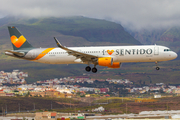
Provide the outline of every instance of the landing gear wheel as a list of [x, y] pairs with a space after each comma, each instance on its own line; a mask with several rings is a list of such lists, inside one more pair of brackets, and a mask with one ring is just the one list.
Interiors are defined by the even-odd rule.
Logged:
[[160, 68], [158, 67], [156, 67], [156, 70], [160, 70]]
[[88, 72], [92, 71], [91, 70], [91, 67], [89, 66], [88, 66], [84, 69]]
[[93, 67], [95, 68], [92, 68], [92, 72], [95, 73], [97, 72], [97, 68]]
[[155, 61], [156, 66], [156, 70], [160, 70], [160, 68], [158, 66], [158, 61]]

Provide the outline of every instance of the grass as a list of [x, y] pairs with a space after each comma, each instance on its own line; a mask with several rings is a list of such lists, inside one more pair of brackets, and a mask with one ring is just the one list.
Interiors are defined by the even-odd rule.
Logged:
[[52, 107], [55, 108], [64, 109], [70, 106], [65, 104], [64, 105], [62, 104], [58, 104], [58, 102], [61, 103], [68, 103], [68, 104], [70, 103], [79, 105], [79, 101], [73, 100], [74, 99], [62, 98], [50, 98], [34, 97], [0, 97], [0, 107], [6, 108], [6, 104], [7, 106], [7, 108], [9, 112], [11, 111], [15, 111], [17, 110], [18, 112], [19, 108], [19, 104], [20, 105], [21, 111], [28, 110], [32, 110], [34, 109], [34, 105], [35, 103], [35, 108], [38, 109], [51, 109], [51, 104], [52, 102]]

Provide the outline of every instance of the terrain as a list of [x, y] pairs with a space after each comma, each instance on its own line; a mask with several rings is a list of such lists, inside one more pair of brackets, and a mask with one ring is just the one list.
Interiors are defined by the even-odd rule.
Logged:
[[82, 102], [80, 103], [79, 101], [65, 98], [50, 98], [34, 97], [0, 97], [0, 105], [2, 109], [0, 111], [1, 111], [1, 113], [3, 108], [5, 111], [7, 106], [7, 112], [19, 112], [19, 108], [21, 112], [25, 112], [34, 110], [34, 108], [38, 110], [43, 110], [60, 109], [65, 109], [70, 107], [70, 102], [72, 106], [73, 107], [77, 107], [84, 106]]
[[[75, 112], [79, 111], [84, 112], [90, 112], [91, 114], [91, 110], [100, 107], [98, 106], [102, 106], [105, 108], [105, 112], [101, 113], [104, 114], [122, 114], [127, 112], [128, 113], [137, 113], [137, 114], [142, 111], [147, 111], [168, 110], [178, 110], [180, 106], [180, 97], [176, 96], [178, 97], [170, 97], [158, 99], [157, 100], [156, 102], [147, 102], [137, 103], [133, 101], [136, 99], [130, 98], [123, 98], [123, 102], [121, 97], [98, 98], [76, 98], [72, 99], [66, 98], [52, 98], [32, 97], [0, 97], [0, 107], [4, 110], [6, 110], [6, 106], [7, 108], [8, 113], [13, 112], [19, 112], [19, 107], [21, 112], [35, 111], [34, 110], [35, 107], [36, 111], [48, 111], [46, 110], [61, 112]], [[100, 104], [102, 103], [109, 103], [107, 104]], [[3, 111], [1, 110], [0, 110], [1, 113]]]

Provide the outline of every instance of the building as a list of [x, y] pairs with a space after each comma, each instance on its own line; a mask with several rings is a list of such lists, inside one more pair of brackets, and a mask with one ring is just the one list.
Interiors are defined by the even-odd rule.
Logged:
[[57, 119], [56, 115], [57, 117], [57, 113], [55, 112], [36, 112], [35, 116], [35, 120], [56, 120]]
[[30, 96], [35, 97], [49, 97], [62, 98], [70, 98], [74, 97], [74, 94], [68, 93], [61, 93], [57, 91], [46, 91], [42, 92], [30, 92]]
[[161, 95], [154, 95], [154, 98], [161, 98]]
[[147, 103], [152, 102], [156, 102], [158, 100], [152, 99], [137, 99], [134, 101], [140, 103], [145, 102], [149, 102]]

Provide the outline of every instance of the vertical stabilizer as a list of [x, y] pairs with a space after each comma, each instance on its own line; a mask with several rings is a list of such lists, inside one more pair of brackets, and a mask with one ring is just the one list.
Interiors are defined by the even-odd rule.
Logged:
[[9, 26], [8, 28], [10, 36], [11, 42], [13, 46], [13, 49], [16, 50], [24, 49], [29, 48], [33, 48], [33, 47], [26, 39], [18, 30], [17, 28], [13, 26]]

